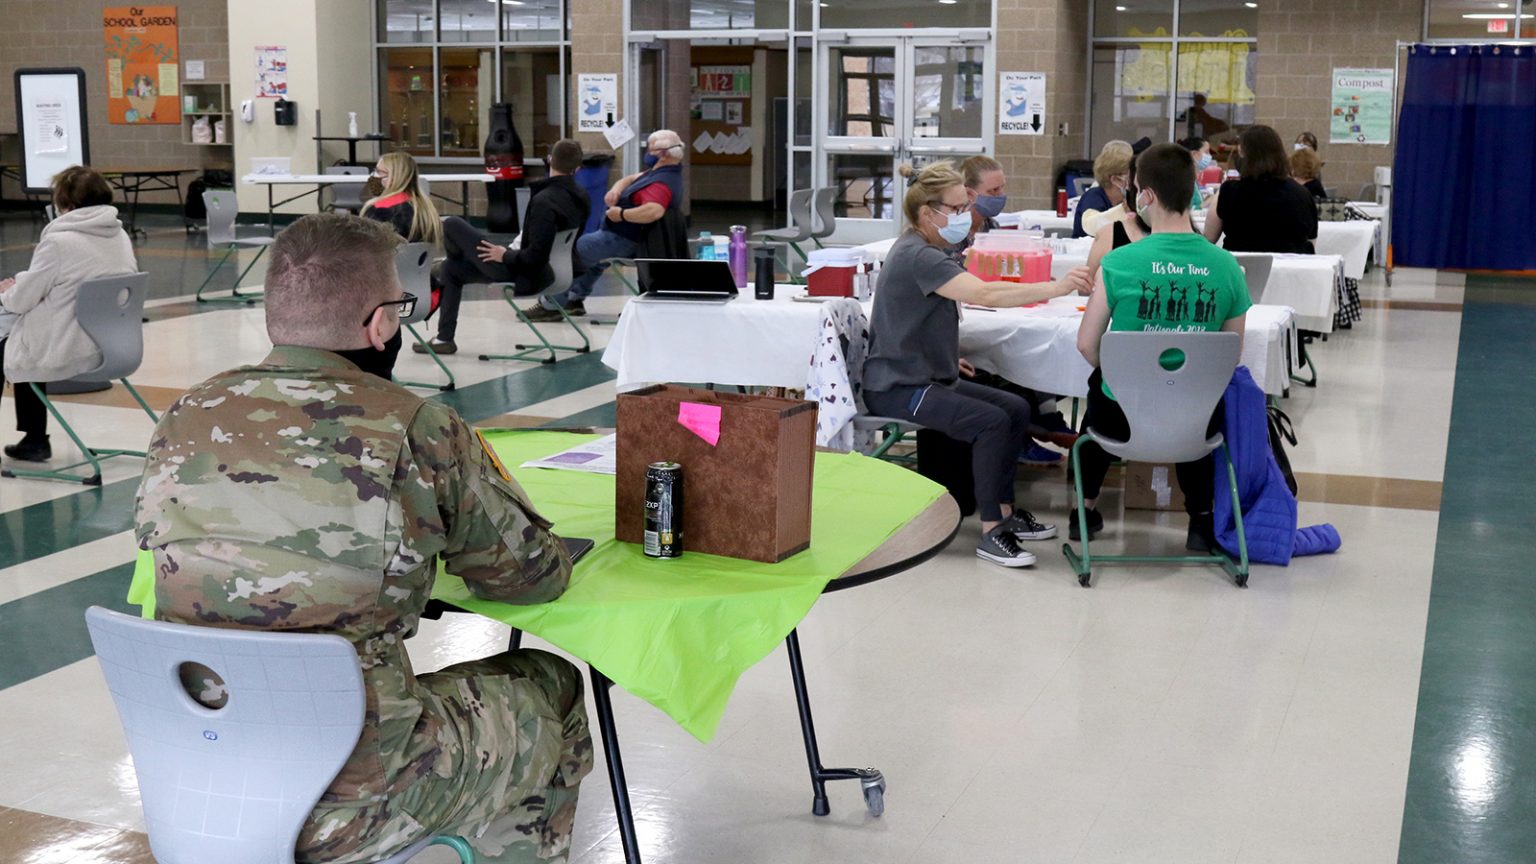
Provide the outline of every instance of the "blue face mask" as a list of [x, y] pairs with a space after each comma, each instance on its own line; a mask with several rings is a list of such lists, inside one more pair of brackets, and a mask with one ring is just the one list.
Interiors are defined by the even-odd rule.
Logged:
[[653, 168], [658, 163], [659, 159], [657, 154], [650, 152], [646, 152], [642, 158], [642, 164], [647, 169]]
[[1197, 170], [1204, 170], [1214, 163], [1214, 159], [1209, 155], [1204, 155], [1197, 161]]
[[972, 222], [969, 212], [946, 216], [946, 224], [937, 229], [940, 236], [946, 243], [953, 245], [961, 242], [969, 235]]
[[1001, 213], [1006, 204], [1007, 195], [978, 195], [973, 208], [986, 218], [995, 218]]

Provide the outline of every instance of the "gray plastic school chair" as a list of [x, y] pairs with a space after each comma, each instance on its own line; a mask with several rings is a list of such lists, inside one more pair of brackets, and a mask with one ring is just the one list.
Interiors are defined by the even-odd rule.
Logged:
[[[515, 285], [511, 283], [494, 283], [492, 287], [501, 287], [505, 300], [513, 309], [520, 321], [528, 327], [538, 341], [537, 345], [516, 343], [516, 352], [508, 354], [480, 354], [479, 359], [483, 361], [502, 360], [529, 360], [542, 357], [539, 362], [552, 365], [557, 359], [557, 351], [566, 351], [580, 354], [589, 353], [591, 348], [589, 335], [563, 307], [558, 307], [564, 322], [572, 326], [582, 341], [581, 347], [552, 344], [516, 303]], [[557, 295], [569, 289], [574, 280], [574, 249], [580, 229], [568, 229], [556, 233], [549, 255], [549, 264], [555, 279], [537, 296], [541, 297]]]
[[[207, 190], [202, 194], [207, 212], [207, 241], [210, 249], [225, 248], [225, 254], [197, 289], [195, 298], [198, 303], [238, 303], [253, 305], [260, 300], [260, 293], [242, 294], [239, 285], [276, 238], [269, 236], [239, 236], [235, 223], [239, 212], [237, 199], [233, 190]], [[235, 252], [242, 247], [257, 247], [258, 252], [237, 277], [235, 286], [230, 296], [204, 297], [204, 291], [217, 273]]]
[[1048, 226], [1041, 229], [1043, 237], [1050, 239], [1070, 239], [1072, 234], [1072, 228], [1061, 226]]
[[[1216, 564], [1222, 567], [1240, 587], [1248, 587], [1249, 563], [1235, 471], [1222, 434], [1206, 437], [1208, 423], [1231, 378], [1240, 356], [1241, 336], [1230, 332], [1145, 332], [1106, 332], [1100, 346], [1100, 368], [1104, 379], [1124, 412], [1130, 432], [1129, 440], [1117, 440], [1089, 427], [1071, 448], [1075, 505], [1078, 511], [1081, 554], [1066, 542], [1062, 548], [1082, 587], [1090, 587], [1093, 564], [1140, 563]], [[1191, 462], [1220, 449], [1236, 522], [1240, 559], [1235, 562], [1217, 549], [1208, 555], [1143, 556], [1131, 555], [1091, 556], [1081, 477], [1080, 449], [1089, 439], [1098, 443], [1106, 452], [1125, 461], [1167, 463]]]
[[[203, 627], [148, 620], [93, 606], [84, 613], [90, 638], [119, 715], [137, 776], [151, 852], [159, 864], [293, 864], [295, 843], [310, 812], [349, 757], [362, 732], [366, 699], [358, 658], [351, 644], [341, 636]], [[429, 835], [378, 864], [401, 864], [433, 844], [454, 847], [463, 864], [473, 864], [474, 854], [462, 837]], [[188, 692], [187, 679], [203, 689], [196, 698]]]
[[[356, 215], [364, 205], [363, 193], [364, 183], [344, 182], [329, 184], [331, 200], [328, 206], [330, 210], [344, 210]], [[332, 166], [324, 169], [325, 175], [366, 175], [370, 173], [370, 169], [364, 166]]]
[[515, 188], [515, 194], [514, 199], [517, 221], [520, 231], [526, 227], [526, 213], [531, 200], [532, 190], [526, 186]]
[[403, 386], [429, 388], [449, 392], [456, 388], [456, 378], [427, 339], [422, 336], [415, 325], [425, 320], [431, 313], [431, 269], [433, 265], [433, 245], [426, 243], [406, 243], [397, 248], [395, 264], [398, 277], [405, 293], [417, 301], [411, 316], [401, 319], [401, 325], [419, 345], [423, 346], [427, 355], [447, 378], [445, 383], [418, 382], [403, 380], [396, 381]]
[[[94, 369], [73, 377], [71, 381], [89, 383], [119, 381], [155, 424], [159, 418], [127, 378], [140, 367], [143, 355], [143, 310], [148, 278], [147, 272], [84, 281], [77, 289], [75, 311], [77, 322], [102, 353], [102, 362]], [[118, 456], [146, 456], [143, 451], [94, 448], [86, 445], [37, 383], [17, 384], [13, 386], [30, 386], [55, 420], [84, 456], [81, 461], [51, 470], [14, 468], [15, 462], [7, 463], [0, 476], [61, 480], [101, 486], [101, 460]], [[76, 469], [89, 465], [90, 474], [74, 473]]]
[[[813, 194], [813, 189], [794, 190], [790, 196], [788, 206], [789, 214], [793, 227], [758, 231], [752, 236], [759, 240], [788, 245], [800, 256], [803, 262], [808, 262], [808, 255], [799, 244], [811, 238], [814, 225], [811, 207]], [[786, 253], [785, 270], [793, 275], [799, 271], [787, 259]]]
[[1233, 253], [1244, 273], [1251, 302], [1255, 304], [1260, 303], [1263, 296], [1273, 269], [1274, 258], [1273, 254], [1238, 252]]
[[814, 190], [812, 197], [812, 207], [816, 228], [810, 233], [810, 238], [818, 248], [825, 248], [821, 241], [835, 234], [837, 227], [835, 209], [836, 199], [839, 191], [838, 187], [824, 187]]

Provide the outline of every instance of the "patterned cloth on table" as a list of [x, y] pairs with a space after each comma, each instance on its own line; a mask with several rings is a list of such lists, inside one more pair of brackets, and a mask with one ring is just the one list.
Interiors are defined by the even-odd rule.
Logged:
[[853, 423], [855, 417], [864, 412], [862, 396], [862, 370], [868, 351], [870, 326], [859, 302], [851, 298], [840, 298], [822, 304], [818, 336], [808, 372], [806, 398], [818, 404], [817, 445], [838, 450], [868, 452], [873, 440], [873, 431], [856, 430]]

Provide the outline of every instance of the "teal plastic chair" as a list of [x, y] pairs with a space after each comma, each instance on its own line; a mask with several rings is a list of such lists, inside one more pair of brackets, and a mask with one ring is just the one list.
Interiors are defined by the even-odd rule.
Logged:
[[[207, 241], [210, 249], [225, 248], [225, 253], [195, 292], [195, 301], [201, 303], [233, 303], [253, 305], [261, 300], [260, 292], [241, 293], [240, 286], [246, 276], [276, 239], [270, 236], [240, 237], [235, 223], [238, 213], [238, 204], [234, 190], [207, 190], [203, 194], [207, 217]], [[231, 295], [205, 297], [204, 292], [215, 276], [237, 250], [250, 247], [258, 248], [257, 253], [238, 276]]]
[[[504, 360], [534, 360], [546, 364], [556, 363], [558, 350], [581, 354], [590, 352], [591, 346], [589, 335], [561, 306], [559, 310], [564, 322], [572, 326], [583, 343], [581, 346], [553, 345], [517, 304], [514, 286], [510, 283], [497, 283], [492, 287], [501, 287], [505, 301], [512, 307], [520, 321], [528, 327], [540, 344], [515, 344], [516, 352], [508, 354], [480, 354], [479, 359], [483, 361]], [[554, 274], [554, 279], [538, 296], [551, 296], [568, 290], [574, 280], [573, 255], [579, 229], [567, 229], [556, 234], [549, 256], [549, 265]]]
[[[310, 812], [349, 757], [363, 729], [366, 698], [357, 655], [349, 642], [340, 636], [203, 627], [148, 620], [93, 606], [84, 613], [90, 638], [123, 727], [137, 777], [152, 855], [162, 864], [293, 864], [295, 843]], [[475, 864], [473, 851], [461, 836], [427, 836], [378, 864], [402, 864], [432, 844], [454, 848], [463, 864]]]
[[440, 391], [453, 391], [457, 385], [455, 377], [428, 340], [421, 335], [415, 325], [425, 320], [431, 312], [431, 270], [433, 262], [433, 246], [426, 243], [407, 243], [397, 248], [396, 261], [396, 271], [405, 294], [416, 298], [417, 302], [411, 316], [401, 320], [401, 325], [425, 351], [426, 355], [434, 362], [447, 379], [444, 383], [420, 382], [397, 380], [402, 386], [436, 389]]
[[[1213, 564], [1223, 567], [1239, 587], [1248, 587], [1249, 563], [1235, 471], [1221, 433], [1208, 438], [1204, 435], [1210, 418], [1229, 383], [1240, 356], [1241, 342], [1239, 334], [1227, 332], [1147, 332], [1111, 332], [1104, 334], [1099, 356], [1103, 377], [1127, 417], [1130, 439], [1119, 441], [1089, 427], [1071, 448], [1075, 500], [1078, 515], [1081, 553], [1065, 542], [1062, 549], [1083, 587], [1090, 587], [1092, 565], [1135, 563]], [[1108, 453], [1126, 461], [1176, 463], [1195, 461], [1220, 449], [1235, 518], [1240, 560], [1235, 561], [1218, 550], [1206, 555], [1142, 556], [1134, 555], [1092, 556], [1081, 479], [1080, 450], [1091, 439]]]
[[[84, 281], [77, 290], [75, 312], [78, 323], [102, 353], [102, 362], [97, 367], [71, 379], [76, 382], [95, 383], [119, 381], [155, 424], [159, 418], [127, 378], [140, 367], [143, 355], [142, 315], [148, 279], [147, 272]], [[17, 384], [13, 386], [31, 386], [53, 418], [84, 456], [83, 460], [55, 469], [27, 469], [14, 467], [16, 462], [7, 462], [0, 476], [58, 480], [101, 486], [101, 460], [118, 456], [145, 457], [144, 451], [92, 448], [85, 443], [37, 383]], [[75, 470], [88, 465], [91, 473], [81, 475]]]

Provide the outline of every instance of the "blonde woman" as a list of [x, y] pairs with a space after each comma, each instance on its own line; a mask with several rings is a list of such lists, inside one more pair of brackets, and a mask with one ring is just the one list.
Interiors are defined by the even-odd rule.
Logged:
[[380, 157], [373, 175], [379, 180], [383, 190], [380, 196], [364, 203], [360, 216], [391, 224], [397, 232], [409, 242], [426, 242], [438, 247], [441, 242], [441, 222], [438, 212], [428, 196], [420, 191], [418, 170], [415, 160], [408, 154], [401, 152], [391, 152]]
[[917, 173], [904, 166], [901, 173], [911, 179], [902, 205], [908, 227], [889, 252], [879, 277], [870, 326], [871, 346], [863, 371], [864, 403], [873, 414], [910, 420], [972, 446], [975, 489], [982, 530], [977, 557], [1011, 568], [1032, 565], [1036, 556], [1021, 549], [1018, 541], [1048, 539], [1056, 535], [1055, 526], [1038, 523], [1029, 512], [1013, 508], [1015, 459], [1029, 441], [1030, 403], [1013, 394], [964, 380], [960, 377], [959, 304], [995, 307], [1020, 306], [1088, 288], [1086, 268], [1076, 268], [1059, 282], [1027, 284], [983, 281], [968, 272], [948, 254], [948, 248], [966, 237], [972, 226], [971, 201], [962, 174], [948, 161], [936, 163]]
[[[1134, 154], [1132, 145], [1122, 140], [1111, 140], [1104, 145], [1094, 162], [1094, 174], [1097, 185], [1082, 194], [1073, 221], [1073, 237], [1082, 237], [1091, 234], [1084, 227], [1084, 218], [1090, 211], [1102, 213], [1124, 204], [1130, 163]], [[1117, 211], [1111, 218], [1119, 215]]]

